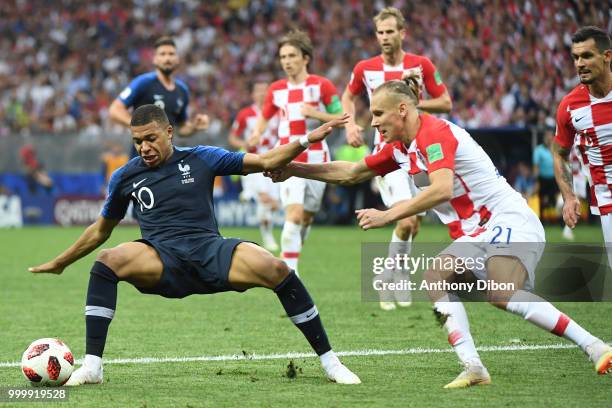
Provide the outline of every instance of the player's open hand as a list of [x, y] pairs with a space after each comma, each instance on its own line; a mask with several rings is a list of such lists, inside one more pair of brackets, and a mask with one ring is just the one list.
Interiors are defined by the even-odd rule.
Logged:
[[386, 219], [386, 212], [373, 209], [362, 209], [360, 210], [356, 210], [357, 218], [359, 221], [359, 226], [364, 230], [383, 227], [389, 223]]
[[578, 222], [580, 217], [581, 212], [580, 203], [579, 199], [575, 196], [565, 200], [563, 207], [563, 219], [566, 225], [570, 227], [570, 228], [574, 228]]
[[345, 113], [342, 117], [335, 119], [325, 123], [314, 130], [308, 134], [308, 141], [311, 143], [315, 143], [320, 141], [324, 139], [327, 135], [331, 133], [332, 129], [345, 126], [348, 122], [350, 118], [350, 115]]
[[292, 176], [288, 167], [284, 167], [284, 168], [277, 169], [269, 171], [263, 172], [264, 176], [271, 178], [273, 182], [277, 183], [278, 182], [282, 182], [286, 180]]
[[195, 129], [200, 130], [204, 130], [208, 129], [210, 123], [210, 119], [208, 115], [204, 114], [197, 114], [195, 117], [193, 122], [194, 124]]
[[362, 133], [363, 129], [362, 127], [353, 122], [349, 122], [345, 127], [347, 143], [353, 147], [358, 147], [364, 144]]
[[64, 271], [65, 267], [63, 266], [58, 265], [56, 261], [52, 261], [33, 267], [29, 267], [28, 270], [33, 273], [45, 273], [60, 274]]

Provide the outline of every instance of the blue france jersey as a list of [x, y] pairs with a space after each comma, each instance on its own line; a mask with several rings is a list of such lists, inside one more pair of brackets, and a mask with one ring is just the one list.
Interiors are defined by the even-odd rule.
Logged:
[[189, 92], [185, 83], [177, 78], [175, 82], [176, 85], [174, 90], [167, 90], [159, 80], [155, 71], [137, 76], [119, 95], [119, 99], [123, 102], [126, 107], [138, 108], [140, 106], [147, 104], [154, 104], [163, 109], [168, 117], [170, 124], [175, 127], [187, 120], [187, 108], [189, 101]]
[[163, 240], [186, 236], [219, 234], [213, 203], [213, 191], [214, 177], [219, 175], [242, 174], [244, 153], [228, 151], [224, 149], [210, 146], [201, 146], [181, 148], [175, 146], [174, 151], [168, 160], [158, 167], [148, 167], [140, 157], [133, 158], [124, 166], [114, 172], [109, 183], [108, 196], [100, 214], [107, 219], [122, 219], [125, 215], [129, 202], [133, 201], [135, 211], [141, 230], [142, 238]]

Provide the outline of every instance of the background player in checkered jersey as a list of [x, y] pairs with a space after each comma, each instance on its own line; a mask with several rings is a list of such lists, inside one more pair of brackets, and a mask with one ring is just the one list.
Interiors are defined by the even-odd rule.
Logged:
[[[574, 342], [588, 355], [599, 375], [612, 371], [612, 347], [590, 333], [546, 300], [531, 292], [535, 279], [535, 270], [541, 256], [545, 241], [543, 226], [521, 195], [511, 187], [497, 171], [490, 158], [465, 130], [451, 123], [417, 111], [418, 100], [416, 87], [394, 79], [382, 85], [374, 92], [371, 103], [372, 126], [377, 128], [388, 143], [383, 150], [356, 163], [337, 161], [321, 164], [290, 163], [283, 169], [268, 174], [278, 181], [293, 176], [311, 178], [331, 183], [349, 184], [358, 183], [400, 168], [411, 173], [422, 189], [416, 196], [385, 211], [366, 209], [357, 211], [360, 226], [364, 229], [378, 228], [431, 208], [448, 227], [455, 241], [438, 255], [440, 260], [432, 264], [445, 266], [425, 272], [424, 277], [428, 282], [451, 281], [455, 275], [464, 273], [466, 269], [450, 268], [445, 265], [461, 265], [456, 261], [471, 259], [474, 266], [471, 270], [476, 279], [513, 284], [513, 288], [487, 291], [488, 301], [495, 306], [519, 316], [545, 330]], [[465, 369], [444, 388], [460, 388], [491, 383], [491, 378], [481, 360], [470, 331], [468, 318], [463, 304], [448, 292], [431, 289], [428, 293], [434, 304], [434, 310], [448, 333], [448, 339]], [[478, 267], [473, 260], [485, 261], [483, 267]]]
[[[376, 29], [376, 36], [381, 49], [381, 55], [358, 62], [354, 67], [350, 81], [342, 96], [343, 111], [351, 114], [354, 119], [355, 107], [355, 98], [365, 90], [370, 98], [373, 90], [386, 81], [412, 76], [418, 80], [421, 89], [425, 89], [431, 98], [419, 100], [418, 109], [432, 113], [449, 113], [452, 107], [451, 98], [434, 65], [427, 57], [405, 52], [402, 48], [402, 42], [406, 35], [405, 20], [401, 12], [397, 8], [389, 7], [380, 11], [373, 19]], [[383, 201], [387, 207], [391, 207], [399, 201], [411, 198], [414, 192], [414, 186], [407, 173], [399, 170], [382, 177], [375, 177]], [[410, 254], [412, 240], [418, 231], [419, 221], [416, 215], [398, 221], [392, 234], [388, 257], [393, 257], [397, 254]], [[383, 310], [394, 310], [396, 302], [401, 306], [407, 306], [411, 304], [409, 292], [380, 292], [380, 305]], [[360, 128], [352, 119], [346, 127], [347, 141], [353, 146], [360, 146], [363, 142]], [[409, 279], [408, 275], [400, 275], [396, 270], [386, 270], [381, 277], [386, 281]], [[385, 143], [378, 132], [375, 132], [373, 155], [381, 150]]]
[[[269, 120], [276, 114], [280, 114], [278, 132], [279, 144], [283, 145], [298, 139], [320, 124], [341, 116], [342, 108], [334, 85], [326, 78], [308, 73], [308, 68], [313, 56], [313, 46], [310, 39], [304, 32], [297, 30], [284, 35], [279, 41], [278, 50], [281, 67], [288, 77], [270, 84], [260, 116], [248, 144], [253, 147], [258, 144]], [[281, 238], [281, 256], [288, 266], [297, 272], [299, 255], [309, 232], [314, 216], [320, 207], [326, 184], [318, 181], [294, 178], [280, 184], [280, 198], [285, 211], [285, 218]], [[323, 141], [312, 145], [294, 161], [310, 163], [321, 163], [331, 160], [327, 142]]]
[[612, 75], [610, 65], [612, 61], [612, 47], [609, 34], [600, 28], [587, 26], [579, 29], [572, 37], [571, 53], [581, 84], [576, 87], [563, 98], [557, 110], [557, 127], [553, 150], [555, 176], [564, 200], [563, 219], [570, 228], [574, 228], [580, 217], [580, 201], [573, 189], [572, 180], [572, 172], [569, 160], [570, 152], [575, 140], [582, 160], [589, 167], [586, 172], [591, 190], [591, 212], [596, 215], [600, 215], [609, 264], [612, 269]]
[[[268, 86], [267, 81], [258, 81], [251, 84], [251, 95], [253, 103], [239, 111], [232, 125], [228, 140], [229, 144], [235, 148], [257, 154], [266, 152], [276, 144], [277, 138], [278, 117], [276, 116], [269, 122], [267, 128], [260, 138], [259, 144], [249, 147], [246, 138], [251, 136], [262, 107]], [[279, 250], [273, 234], [273, 216], [278, 207], [279, 189], [277, 184], [275, 184], [261, 173], [252, 173], [241, 177], [242, 187], [241, 199], [249, 200], [253, 198], [256, 202], [256, 211], [264, 248], [274, 252]]]

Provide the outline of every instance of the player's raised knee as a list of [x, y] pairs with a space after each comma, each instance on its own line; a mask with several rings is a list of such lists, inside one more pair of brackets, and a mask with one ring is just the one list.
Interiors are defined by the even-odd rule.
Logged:
[[108, 267], [114, 270], [116, 269], [120, 262], [118, 255], [114, 249], [104, 249], [99, 252], [96, 257], [96, 261], [100, 262], [104, 264]]
[[290, 269], [284, 261], [280, 259], [275, 257], [271, 257], [269, 261], [269, 273], [268, 280], [269, 278], [270, 287], [275, 287], [279, 284], [288, 276], [291, 271]]
[[127, 254], [121, 248], [117, 247], [116, 248], [106, 249], [99, 252], [95, 260], [104, 264], [114, 272], [118, 279], [126, 279], [122, 271], [124, 270], [123, 266], [126, 265], [129, 260]]

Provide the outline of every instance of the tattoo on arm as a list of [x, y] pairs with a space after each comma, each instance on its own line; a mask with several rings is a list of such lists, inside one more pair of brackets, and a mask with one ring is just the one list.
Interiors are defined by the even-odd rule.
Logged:
[[562, 172], [561, 175], [561, 179], [571, 190], [573, 185], [573, 177], [569, 161], [570, 149], [562, 147], [555, 143], [552, 144], [554, 153], [556, 153], [561, 159], [561, 168]]

